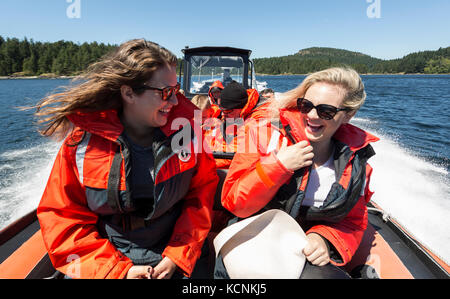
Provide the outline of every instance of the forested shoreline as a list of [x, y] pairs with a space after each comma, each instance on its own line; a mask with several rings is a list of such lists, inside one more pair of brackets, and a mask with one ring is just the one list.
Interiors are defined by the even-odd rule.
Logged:
[[338, 49], [330, 48], [320, 48], [316, 47], [302, 50], [295, 54], [286, 56], [266, 58], [254, 59], [255, 67], [256, 71], [261, 74], [275, 75], [284, 74], [305, 74], [317, 71], [334, 66], [348, 65], [354, 68], [361, 74], [450, 74], [450, 47], [445, 48], [441, 48], [435, 51], [424, 51], [409, 54], [402, 58], [390, 60], [377, 59], [361, 53]]
[[88, 65], [94, 62], [117, 46], [95, 42], [79, 44], [70, 41], [46, 42], [36, 42], [25, 38], [22, 40], [15, 38], [4, 38], [0, 35], [0, 76], [46, 76], [50, 77], [55, 76], [72, 76], [80, 73], [87, 68]]
[[[295, 54], [286, 56], [254, 59], [255, 69], [258, 74], [276, 75], [295, 74], [306, 74], [332, 66], [349, 65], [362, 74], [450, 74], [450, 47], [439, 49], [435, 51], [425, 51], [409, 54], [402, 58], [390, 60], [377, 59], [361, 53], [338, 49], [315, 47], [301, 50]], [[94, 62], [118, 46], [95, 42], [79, 44], [69, 41], [47, 42], [36, 42], [31, 39], [4, 38], [0, 35], [0, 77], [29, 77], [33, 76], [42, 77], [76, 76], [86, 69], [88, 65]]]

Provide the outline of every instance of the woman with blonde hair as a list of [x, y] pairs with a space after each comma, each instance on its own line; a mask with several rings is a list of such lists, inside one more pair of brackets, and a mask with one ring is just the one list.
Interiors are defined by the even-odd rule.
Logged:
[[245, 218], [269, 209], [282, 209], [298, 221], [307, 234], [308, 244], [300, 250], [308, 261], [301, 278], [344, 278], [349, 276], [336, 266], [343, 266], [349, 262], [359, 245], [367, 225], [367, 212], [366, 203], [370, 200], [372, 193], [369, 188], [372, 169], [366, 161], [375, 153], [369, 143], [379, 140], [378, 138], [350, 124], [350, 120], [365, 101], [366, 95], [361, 78], [353, 69], [341, 67], [328, 69], [311, 74], [296, 88], [281, 95], [279, 101], [273, 102], [273, 117], [272, 122], [260, 125], [269, 127], [268, 136], [258, 136], [258, 132], [267, 132], [255, 126], [250, 129], [248, 141], [257, 149], [256, 153], [238, 152], [233, 160], [223, 187], [222, 196], [222, 205], [238, 217]]
[[55, 136], [65, 139], [57, 156], [45, 190], [37, 211], [43, 237], [51, 260], [56, 269], [72, 278], [165, 278], [191, 276], [195, 270], [201, 270], [199, 259], [202, 253], [202, 246], [210, 228], [213, 198], [218, 179], [215, 170], [214, 160], [209, 155], [193, 151], [193, 136], [186, 148], [178, 151], [171, 148], [171, 141], [176, 132], [170, 125], [175, 118], [186, 118], [192, 127], [194, 107], [179, 91], [180, 86], [176, 78], [176, 67], [177, 59], [171, 52], [155, 43], [140, 39], [126, 42], [100, 61], [90, 66], [79, 84], [68, 87], [65, 91], [48, 96], [37, 105], [37, 113], [43, 126], [41, 133], [45, 136]]
[[211, 112], [210, 111], [210, 110], [212, 106], [210, 102], [208, 97], [205, 95], [197, 95], [192, 98], [191, 102], [199, 108], [202, 112], [202, 119], [204, 120], [210, 117]]

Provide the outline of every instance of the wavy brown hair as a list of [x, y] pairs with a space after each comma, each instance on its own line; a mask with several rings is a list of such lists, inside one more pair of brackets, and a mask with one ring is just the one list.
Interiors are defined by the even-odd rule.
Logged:
[[124, 43], [115, 50], [104, 57], [98, 62], [94, 63], [81, 75], [75, 78], [74, 82], [80, 81], [81, 83], [66, 87], [60, 92], [48, 96], [43, 99], [35, 106], [36, 110], [35, 115], [39, 118], [38, 122], [41, 127], [38, 131], [45, 136], [54, 136], [59, 139], [64, 138], [72, 126], [67, 116], [77, 111], [88, 112], [113, 109], [122, 111], [121, 85], [128, 85], [137, 93], [143, 93], [138, 88], [151, 78], [155, 71], [166, 65], [176, 66], [177, 62], [176, 56], [168, 50], [156, 43], [140, 39], [135, 39]]

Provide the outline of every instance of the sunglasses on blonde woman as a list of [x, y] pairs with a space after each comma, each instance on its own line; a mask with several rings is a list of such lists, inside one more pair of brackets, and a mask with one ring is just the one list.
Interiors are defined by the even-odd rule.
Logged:
[[172, 95], [173, 94], [179, 92], [181, 86], [179, 82], [174, 86], [169, 86], [162, 88], [151, 87], [144, 84], [143, 86], [134, 89], [137, 90], [156, 90], [160, 92], [161, 92], [161, 98], [163, 101], [167, 101]]
[[352, 109], [346, 108], [338, 108], [331, 105], [324, 104], [320, 104], [316, 106], [311, 102], [308, 100], [304, 98], [298, 98], [297, 101], [297, 107], [300, 112], [304, 114], [306, 114], [310, 112], [313, 108], [315, 108], [319, 117], [326, 120], [330, 120], [334, 118], [336, 114], [340, 111], [349, 111]]

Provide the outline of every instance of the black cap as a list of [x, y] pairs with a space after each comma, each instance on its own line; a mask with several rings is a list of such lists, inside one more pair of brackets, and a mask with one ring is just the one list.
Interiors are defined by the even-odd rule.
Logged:
[[221, 107], [227, 109], [240, 109], [244, 108], [248, 101], [248, 95], [246, 89], [239, 83], [235, 81], [232, 81], [222, 90], [220, 104]]

